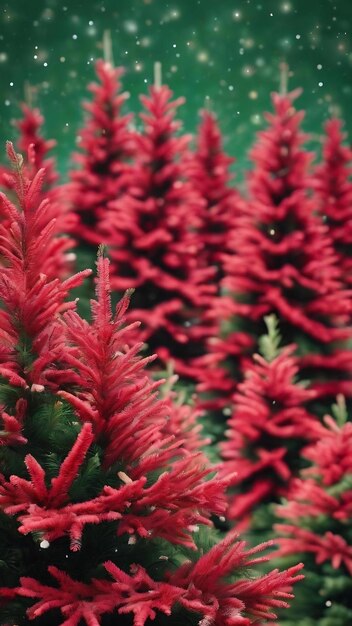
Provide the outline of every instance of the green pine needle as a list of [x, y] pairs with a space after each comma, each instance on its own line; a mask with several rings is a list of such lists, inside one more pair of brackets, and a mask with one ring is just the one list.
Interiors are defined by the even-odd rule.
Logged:
[[332, 413], [336, 420], [339, 426], [343, 426], [346, 422], [348, 418], [346, 403], [345, 397], [341, 394], [338, 394], [337, 398], [336, 399], [336, 403], [332, 405]]
[[260, 354], [264, 357], [266, 361], [270, 362], [274, 360], [280, 353], [281, 336], [279, 332], [279, 323], [277, 317], [273, 314], [266, 316], [264, 318], [268, 333], [260, 337], [259, 342], [259, 350]]

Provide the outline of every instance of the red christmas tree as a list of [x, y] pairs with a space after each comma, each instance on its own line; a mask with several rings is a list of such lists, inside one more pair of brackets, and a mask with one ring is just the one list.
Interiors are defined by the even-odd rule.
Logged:
[[344, 626], [350, 623], [352, 618], [351, 590], [352, 562], [352, 530], [351, 526], [352, 506], [352, 423], [346, 421], [346, 412], [342, 396], [335, 407], [336, 420], [329, 416], [325, 417], [325, 427], [322, 426], [319, 441], [305, 450], [304, 457], [312, 464], [309, 468], [302, 471], [301, 477], [294, 480], [286, 502], [277, 509], [277, 517], [285, 522], [276, 525], [274, 530], [278, 533], [279, 555], [284, 556], [302, 554], [308, 571], [306, 588], [302, 592], [301, 602], [280, 622], [289, 626], [299, 623], [308, 616], [307, 626], [315, 624], [319, 626]]
[[203, 253], [205, 266], [217, 265], [218, 271], [217, 281], [223, 276], [221, 271], [223, 254], [229, 251], [229, 234], [235, 226], [237, 216], [241, 209], [241, 200], [234, 188], [230, 186], [232, 176], [229, 171], [229, 167], [235, 160], [224, 153], [221, 133], [215, 115], [207, 111], [203, 111], [201, 123], [198, 130], [197, 147], [187, 166], [188, 175], [194, 187], [205, 203], [200, 214], [201, 222], [198, 227], [198, 232], [204, 243]]
[[[231, 381], [231, 369], [235, 372], [232, 376], [232, 390], [236, 388], [241, 361], [236, 358], [241, 345], [256, 344], [263, 331], [262, 316], [273, 313], [278, 317], [285, 342], [297, 344], [300, 357], [299, 365], [303, 378], [311, 380], [320, 397], [333, 396], [340, 392], [351, 394], [352, 353], [339, 345], [351, 334], [351, 329], [344, 327], [351, 313], [351, 296], [343, 288], [341, 273], [326, 227], [316, 215], [317, 203], [311, 192], [311, 178], [307, 170], [312, 157], [302, 146], [306, 137], [299, 129], [304, 113], [295, 111], [293, 104], [297, 91], [289, 95], [273, 94], [274, 114], [267, 114], [268, 128], [260, 133], [251, 155], [255, 167], [249, 177], [250, 200], [247, 205], [247, 215], [242, 218], [232, 237], [233, 254], [227, 256], [225, 263], [226, 276], [223, 282], [224, 289], [233, 294], [233, 331], [213, 346], [214, 360], [224, 359], [229, 369], [223, 368], [224, 381]], [[226, 301], [224, 308], [224, 316], [232, 309]]]
[[21, 106], [23, 117], [16, 124], [20, 134], [18, 142], [18, 149], [27, 156], [30, 147], [33, 152], [33, 162], [29, 165], [33, 167], [34, 171], [32, 175], [41, 168], [45, 168], [45, 185], [43, 192], [47, 193], [54, 185], [58, 179], [58, 174], [56, 171], [55, 161], [53, 157], [48, 157], [48, 153], [56, 146], [56, 140], [47, 140], [42, 136], [41, 131], [44, 122], [44, 118], [38, 108], [33, 108], [24, 103]]
[[3, 348], [0, 355], [1, 442], [0, 508], [0, 623], [24, 626], [33, 620], [40, 626], [79, 625], [104, 626], [112, 621], [143, 626], [153, 619], [156, 624], [211, 623], [221, 626], [249, 626], [261, 619], [275, 619], [276, 608], [287, 606], [293, 584], [300, 579], [299, 566], [254, 577], [252, 568], [268, 558], [256, 555], [271, 543], [248, 549], [233, 533], [206, 551], [198, 526], [202, 526], [208, 545], [210, 537], [206, 530], [210, 514], [223, 514], [225, 505], [223, 489], [227, 482], [218, 478], [201, 453], [186, 452], [180, 441], [165, 433], [168, 402], [155, 398], [156, 385], [143, 372], [146, 361], [137, 356], [138, 346], [125, 346], [131, 329], [122, 324], [129, 297], [124, 298], [113, 315], [110, 302], [109, 262], [101, 256], [98, 260], [97, 298], [92, 303], [92, 323], [85, 322], [74, 310], [74, 303], [63, 303], [63, 297], [83, 276], [74, 277], [64, 283], [39, 271], [39, 259], [47, 270], [46, 244], [51, 235], [46, 203], [37, 204], [42, 171], [31, 181], [24, 177], [21, 161], [9, 145], [9, 156], [15, 166], [19, 208], [2, 195], [1, 202], [11, 221], [11, 228], [1, 231], [1, 246], [8, 266], [0, 268], [1, 330]]
[[[48, 157], [48, 153], [56, 146], [56, 140], [46, 140], [42, 135], [41, 130], [44, 123], [44, 119], [39, 109], [31, 107], [22, 102], [21, 109], [23, 117], [15, 123], [19, 131], [18, 148], [26, 157], [30, 151], [33, 156], [31, 160], [27, 165], [30, 171], [27, 173], [32, 176], [40, 169], [44, 167], [46, 169], [45, 186], [44, 192], [48, 192], [58, 180], [58, 175], [56, 171], [55, 162], [53, 157]], [[1, 185], [7, 189], [11, 183], [11, 169], [4, 167], [1, 174]]]
[[237, 392], [234, 396], [234, 411], [228, 422], [227, 439], [221, 447], [225, 461], [224, 468], [226, 472], [237, 472], [233, 484], [237, 489], [232, 496], [228, 515], [237, 522], [239, 528], [247, 525], [260, 504], [273, 502], [286, 493], [292, 476], [299, 470], [300, 452], [304, 444], [318, 436], [319, 422], [306, 410], [305, 405], [315, 394], [296, 382], [298, 370], [297, 360], [293, 355], [295, 345], [279, 349], [280, 339], [275, 318], [271, 316], [266, 318], [269, 333], [260, 339], [261, 354], [255, 354], [251, 363], [244, 372], [244, 381], [238, 385]]
[[98, 82], [90, 85], [89, 90], [93, 95], [93, 101], [83, 105], [89, 115], [84, 127], [80, 132], [79, 153], [74, 154], [74, 160], [78, 165], [78, 169], [72, 171], [70, 184], [66, 186], [65, 193], [66, 198], [73, 211], [77, 212], [79, 220], [74, 232], [75, 236], [81, 241], [96, 246], [103, 242], [103, 238], [100, 229], [100, 224], [105, 215], [108, 203], [115, 199], [122, 193], [126, 183], [126, 175], [129, 170], [129, 160], [133, 153], [133, 134], [128, 127], [132, 115], [122, 115], [121, 110], [127, 96], [120, 93], [121, 85], [119, 80], [124, 71], [120, 68], [114, 68], [110, 63], [98, 60], [95, 66]]
[[27, 177], [27, 168], [23, 166], [23, 160], [21, 155], [16, 154], [11, 143], [7, 143], [7, 151], [14, 173], [8, 184], [17, 194], [17, 207], [5, 195], [1, 194], [0, 214], [5, 218], [0, 222], [0, 254], [3, 262], [0, 268], [0, 297], [3, 304], [0, 316], [1, 322], [1, 358], [0, 375], [8, 379], [11, 384], [40, 391], [48, 384], [57, 385], [56, 380], [63, 381], [66, 376], [64, 368], [50, 367], [54, 356], [58, 358], [63, 348], [63, 331], [55, 321], [59, 313], [73, 305], [65, 300], [70, 290], [81, 283], [87, 271], [63, 281], [58, 279], [65, 264], [66, 245], [57, 232], [56, 207], [47, 200], [42, 200], [42, 189], [45, 173], [44, 169], [38, 170], [32, 180]]
[[[76, 222], [75, 217], [61, 201], [61, 188], [55, 185], [59, 177], [57, 172], [54, 158], [47, 155], [57, 143], [53, 140], [48, 140], [43, 137], [42, 130], [44, 119], [39, 109], [31, 107], [24, 103], [21, 106], [23, 117], [15, 123], [19, 130], [18, 147], [25, 154], [23, 162], [24, 174], [27, 178], [34, 178], [37, 172], [44, 168], [46, 173], [39, 193], [38, 200], [50, 199], [50, 216], [53, 221], [55, 217], [55, 233], [60, 236], [50, 239], [49, 244], [50, 248], [47, 252], [47, 258], [52, 257], [53, 261], [53, 274], [65, 277], [71, 270], [75, 255], [72, 251], [75, 245], [75, 241], [64, 234], [72, 231]], [[13, 189], [15, 182], [11, 169], [7, 166], [0, 175], [0, 185], [6, 189]], [[6, 223], [6, 216], [0, 209], [0, 219]], [[61, 271], [59, 271], [58, 263], [61, 263]]]
[[140, 320], [143, 324], [138, 335], [162, 361], [173, 359], [176, 372], [193, 378], [197, 376], [197, 368], [193, 363], [205, 350], [204, 339], [213, 329], [206, 324], [205, 313], [216, 286], [209, 281], [214, 271], [202, 265], [201, 256], [204, 243], [196, 233], [202, 201], [185, 177], [186, 172], [184, 156], [189, 140], [188, 136], [176, 134], [181, 124], [174, 119], [176, 111], [183, 99], [171, 100], [172, 92], [165, 86], [150, 88], [150, 94], [141, 98], [146, 111], [140, 115], [144, 125], [144, 132], [135, 138], [138, 150], [127, 193], [111, 205], [111, 212], [107, 213], [104, 225], [105, 239], [110, 247], [113, 264], [112, 286], [119, 290], [131, 287], [136, 288], [133, 303], [133, 308], [127, 316], [127, 320]]
[[329, 228], [329, 233], [332, 240], [342, 273], [343, 280], [351, 286], [352, 280], [352, 183], [351, 177], [352, 169], [352, 150], [342, 142], [346, 139], [346, 134], [342, 130], [342, 122], [337, 119], [330, 119], [325, 126], [326, 136], [323, 151], [324, 162], [316, 168], [314, 181], [319, 203], [319, 210]]

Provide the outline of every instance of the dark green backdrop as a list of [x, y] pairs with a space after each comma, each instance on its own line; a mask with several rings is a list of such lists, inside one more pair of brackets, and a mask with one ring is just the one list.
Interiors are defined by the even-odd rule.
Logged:
[[243, 169], [246, 154], [254, 133], [263, 123], [262, 112], [269, 107], [270, 92], [279, 86], [279, 62], [285, 58], [291, 69], [290, 87], [302, 86], [304, 92], [298, 104], [307, 110], [305, 126], [318, 139], [322, 123], [332, 109], [339, 110], [350, 127], [352, 98], [352, 0], [176, 0], [170, 3], [159, 0], [15, 0], [8, 2], [0, 1], [0, 131], [2, 140], [15, 137], [10, 121], [18, 115], [17, 104], [23, 96], [23, 85], [26, 80], [39, 87], [38, 101], [45, 115], [47, 136], [58, 139], [58, 155], [61, 172], [67, 170], [68, 156], [74, 145], [75, 133], [81, 123], [82, 113], [79, 104], [85, 93], [85, 86], [93, 77], [92, 61], [101, 54], [101, 42], [104, 29], [111, 28], [115, 63], [127, 67], [123, 87], [132, 94], [128, 104], [132, 110], [139, 111], [138, 94], [146, 90], [152, 79], [153, 61], [162, 61], [164, 78], [178, 96], [183, 95], [188, 99], [180, 114], [188, 131], [194, 131], [197, 121], [197, 111], [207, 101], [218, 112], [228, 151], [237, 158], [237, 169]]

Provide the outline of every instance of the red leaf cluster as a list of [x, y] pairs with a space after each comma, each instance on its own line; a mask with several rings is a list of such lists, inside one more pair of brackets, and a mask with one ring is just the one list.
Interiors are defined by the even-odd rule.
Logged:
[[228, 422], [227, 439], [221, 447], [225, 462], [224, 471], [237, 471], [233, 484], [237, 491], [232, 495], [228, 515], [241, 526], [248, 524], [252, 514], [261, 503], [274, 501], [286, 493], [292, 476], [298, 469], [299, 456], [304, 444], [317, 437], [319, 426], [318, 420], [306, 410], [305, 406], [308, 401], [315, 397], [315, 393], [296, 383], [298, 370], [297, 359], [292, 355], [296, 346], [289, 346], [281, 350], [280, 354], [269, 361], [258, 354], [254, 355], [252, 363], [245, 369], [244, 380], [238, 386], [234, 399], [234, 411]]
[[41, 189], [45, 175], [45, 170], [39, 170], [32, 180], [26, 177], [21, 156], [15, 153], [12, 144], [8, 143], [8, 156], [14, 169], [13, 186], [17, 196], [17, 204], [12, 203], [4, 194], [0, 193], [0, 211], [5, 218], [0, 223], [0, 296], [3, 306], [0, 313], [1, 353], [0, 374], [14, 385], [24, 387], [34, 387], [38, 392], [47, 384], [54, 386], [64, 379], [65, 373], [59, 371], [53, 363], [61, 353], [64, 339], [60, 326], [56, 322], [59, 313], [75, 305], [64, 300], [73, 287], [80, 284], [89, 271], [85, 272], [62, 281], [58, 278], [64, 265], [64, 255], [67, 246], [65, 240], [58, 236], [55, 205], [51, 205], [48, 200], [41, 200]]
[[284, 522], [275, 526], [279, 536], [279, 555], [312, 553], [318, 565], [329, 561], [333, 567], [352, 575], [352, 548], [349, 530], [349, 523], [352, 513], [352, 487], [351, 483], [352, 463], [352, 424], [348, 422], [340, 425], [329, 415], [325, 419], [325, 427], [321, 427], [320, 440], [306, 449], [303, 456], [311, 462], [311, 467], [302, 471], [301, 477], [294, 480], [286, 502], [277, 508], [277, 514]]
[[127, 95], [120, 92], [121, 88], [120, 80], [123, 70], [114, 68], [110, 63], [98, 60], [95, 66], [98, 82], [90, 85], [89, 90], [93, 95], [93, 101], [83, 104], [88, 116], [84, 127], [80, 132], [79, 152], [74, 155], [74, 160], [78, 167], [71, 172], [71, 182], [64, 188], [64, 196], [72, 210], [78, 214], [79, 220], [73, 231], [77, 240], [98, 246], [104, 241], [100, 226], [105, 216], [108, 203], [116, 199], [124, 189], [129, 168], [128, 162], [134, 151], [133, 133], [129, 129], [131, 115], [122, 115], [121, 110]]
[[175, 112], [183, 99], [171, 101], [172, 93], [166, 86], [151, 88], [149, 96], [140, 97], [145, 110], [141, 115], [144, 126], [143, 132], [135, 136], [136, 155], [126, 193], [110, 204], [102, 227], [104, 239], [110, 247], [113, 271], [112, 286], [120, 290], [131, 287], [136, 288], [133, 308], [127, 315], [128, 321], [139, 320], [142, 324], [137, 336], [142, 341], [147, 342], [150, 351], [155, 352], [162, 361], [172, 358], [177, 373], [196, 378], [198, 366], [195, 358], [204, 353], [206, 337], [214, 333], [214, 322], [208, 322], [206, 312], [215, 291], [215, 284], [211, 281], [215, 270], [205, 263], [206, 242], [197, 234], [197, 228], [201, 226], [202, 199], [186, 177], [186, 152], [190, 137], [186, 135], [176, 136], [181, 124], [175, 120]]
[[352, 239], [352, 152], [349, 146], [343, 144], [346, 136], [342, 129], [342, 122], [337, 119], [331, 119], [326, 123], [325, 128], [326, 137], [323, 149], [323, 163], [316, 168], [313, 182], [317, 194], [320, 212], [329, 228], [329, 233], [332, 239], [342, 272], [343, 279], [350, 286], [352, 281], [352, 257], [351, 253]]

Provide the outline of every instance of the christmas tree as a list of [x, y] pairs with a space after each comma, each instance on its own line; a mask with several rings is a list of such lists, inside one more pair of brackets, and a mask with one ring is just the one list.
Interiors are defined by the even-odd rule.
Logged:
[[[47, 262], [51, 256], [54, 261], [52, 275], [66, 276], [71, 272], [76, 256], [72, 250], [75, 246], [75, 241], [66, 234], [72, 231], [76, 222], [75, 216], [61, 201], [61, 187], [57, 186], [58, 175], [54, 158], [48, 155], [56, 144], [56, 140], [46, 140], [42, 133], [42, 127], [44, 123], [44, 118], [39, 109], [22, 102], [21, 106], [22, 118], [16, 121], [16, 126], [19, 130], [18, 145], [19, 150], [24, 153], [24, 157], [22, 166], [25, 170], [25, 175], [33, 179], [37, 172], [44, 168], [46, 173], [39, 192], [38, 201], [50, 198], [50, 207], [51, 227], [59, 237], [51, 238], [48, 242], [49, 248], [46, 252]], [[6, 189], [14, 189], [15, 181], [10, 167], [5, 167], [0, 175], [0, 185]], [[0, 219], [7, 224], [7, 215], [0, 210]], [[30, 100], [33, 88], [28, 87], [27, 99]], [[59, 262], [62, 269], [58, 267]]]
[[8, 153], [15, 170], [13, 189], [18, 193], [17, 206], [2, 194], [0, 202], [11, 223], [9, 230], [0, 225], [1, 252], [7, 263], [0, 270], [1, 329], [0, 384], [1, 409], [0, 542], [0, 622], [25, 626], [33, 619], [38, 626], [107, 626], [113, 623], [142, 626], [153, 620], [157, 624], [216, 624], [220, 626], [246, 626], [275, 618], [275, 609], [286, 606], [294, 583], [300, 579], [299, 566], [254, 577], [253, 569], [267, 557], [257, 556], [268, 544], [249, 549], [233, 532], [216, 545], [207, 529], [210, 514], [224, 514], [225, 501], [223, 489], [227, 482], [218, 478], [201, 453], [184, 450], [181, 441], [167, 433], [168, 402], [156, 397], [157, 385], [142, 373], [148, 359], [138, 357], [138, 345], [130, 346], [130, 327], [122, 323], [128, 304], [128, 293], [112, 313], [110, 300], [109, 261], [99, 255], [96, 299], [92, 301], [92, 322], [85, 321], [75, 311], [75, 303], [66, 300], [71, 288], [78, 284], [88, 272], [64, 281], [50, 276], [54, 260], [46, 257], [47, 244], [52, 235], [49, 206], [40, 200], [43, 169], [31, 180], [26, 177], [22, 159], [9, 144]]
[[352, 278], [352, 182], [351, 178], [352, 166], [352, 152], [349, 146], [343, 144], [347, 134], [342, 131], [343, 123], [338, 119], [330, 119], [325, 126], [326, 136], [323, 149], [323, 163], [315, 170], [315, 188], [319, 201], [319, 210], [329, 228], [329, 233], [332, 240], [344, 281], [351, 286]]
[[315, 394], [296, 381], [298, 371], [297, 360], [294, 356], [295, 345], [280, 348], [280, 337], [276, 320], [273, 315], [265, 318], [269, 332], [260, 339], [260, 354], [254, 354], [253, 359], [244, 372], [244, 380], [238, 386], [234, 399], [234, 411], [228, 421], [227, 440], [221, 444], [221, 448], [225, 461], [224, 468], [226, 472], [236, 471], [233, 483], [236, 492], [231, 495], [228, 517], [236, 521], [236, 527], [244, 527], [251, 523], [253, 527], [261, 523], [259, 517], [264, 515], [262, 505], [279, 501], [280, 496], [286, 493], [293, 475], [297, 474], [300, 465], [300, 453], [303, 446], [309, 441], [316, 438], [319, 431], [319, 421], [306, 410], [305, 405]]
[[43, 192], [48, 195], [48, 191], [54, 186], [58, 179], [58, 175], [54, 158], [47, 155], [56, 146], [56, 141], [52, 139], [48, 140], [44, 138], [41, 131], [44, 123], [44, 118], [39, 109], [31, 107], [25, 103], [21, 104], [22, 118], [17, 121], [16, 125], [19, 131], [18, 148], [21, 153], [28, 154], [29, 149], [33, 150], [34, 159], [30, 165], [34, 168], [34, 172], [30, 172], [32, 174], [44, 167], [46, 172]]
[[79, 166], [71, 172], [71, 183], [66, 186], [65, 193], [66, 200], [79, 217], [77, 225], [73, 232], [79, 241], [94, 246], [94, 256], [97, 247], [103, 240], [100, 228], [101, 222], [104, 218], [109, 202], [116, 199], [124, 190], [129, 169], [129, 161], [133, 153], [133, 133], [129, 129], [131, 115], [122, 115], [121, 110], [127, 96], [121, 90], [120, 78], [123, 73], [122, 68], [115, 68], [111, 63], [99, 59], [94, 66], [99, 83], [93, 83], [88, 87], [93, 96], [93, 101], [84, 103], [84, 107], [88, 114], [84, 128], [80, 131], [79, 152], [74, 155], [74, 162]]
[[294, 609], [287, 615], [282, 616], [281, 625], [292, 626], [298, 623], [302, 626], [345, 626], [352, 621], [352, 529], [351, 525], [352, 505], [352, 423], [346, 421], [347, 415], [343, 397], [339, 397], [338, 402], [334, 407], [335, 419], [330, 416], [325, 417], [325, 428], [321, 427], [320, 441], [305, 449], [304, 456], [312, 466], [302, 471], [301, 477], [294, 480], [286, 502], [277, 509], [278, 518], [284, 522], [276, 525], [275, 531], [279, 536], [278, 542], [280, 547], [278, 554], [286, 560], [291, 555], [301, 554], [304, 559], [306, 570], [305, 587]]
[[202, 114], [201, 123], [198, 130], [196, 150], [191, 156], [187, 169], [190, 180], [204, 202], [200, 215], [201, 222], [197, 230], [204, 243], [203, 253], [205, 266], [216, 266], [218, 270], [217, 275], [217, 283], [222, 277], [222, 260], [224, 252], [229, 251], [229, 234], [236, 224], [236, 216], [240, 212], [241, 202], [239, 195], [231, 185], [232, 176], [228, 168], [235, 160], [228, 156], [223, 149], [221, 132], [215, 115], [206, 109]]
[[141, 100], [145, 110], [141, 115], [144, 126], [143, 132], [135, 138], [137, 150], [127, 193], [109, 207], [113, 209], [107, 213], [103, 226], [105, 242], [109, 245], [113, 268], [112, 287], [120, 291], [132, 287], [136, 289], [133, 299], [133, 308], [127, 316], [128, 321], [139, 320], [143, 323], [137, 337], [148, 344], [149, 350], [156, 353], [162, 363], [172, 358], [175, 372], [195, 380], [199, 373], [194, 360], [205, 352], [205, 337], [212, 333], [215, 325], [204, 318], [216, 286], [210, 280], [214, 272], [202, 262], [202, 251], [205, 245], [196, 230], [200, 222], [199, 214], [203, 202], [186, 177], [185, 154], [190, 136], [176, 134], [181, 125], [174, 117], [183, 99], [172, 100], [172, 92], [165, 86], [159, 85], [157, 80], [156, 85], [150, 88], [149, 96], [142, 96]]
[[[44, 118], [39, 108], [34, 107], [26, 102], [20, 104], [22, 115], [22, 119], [16, 120], [15, 125], [19, 132], [19, 136], [17, 144], [19, 149], [26, 157], [30, 152], [31, 156], [26, 165], [31, 171], [28, 173], [33, 176], [35, 172], [44, 167], [46, 170], [45, 189], [43, 191], [47, 196], [49, 191], [59, 179], [56, 170], [55, 158], [47, 156], [56, 145], [56, 141], [52, 139], [48, 141], [42, 134], [42, 127], [44, 123]], [[0, 176], [1, 186], [8, 188], [11, 184], [12, 178], [11, 171], [8, 167], [2, 166]], [[30, 103], [35, 91], [33, 87], [26, 84], [26, 93], [27, 99]]]
[[[351, 334], [351, 329], [345, 327], [351, 313], [351, 294], [344, 290], [341, 273], [326, 226], [316, 214], [317, 202], [311, 191], [312, 183], [308, 168], [313, 156], [302, 147], [306, 137], [299, 129], [303, 114], [294, 109], [293, 102], [299, 92], [273, 95], [274, 114], [267, 114], [268, 128], [259, 133], [258, 139], [251, 152], [254, 168], [250, 173], [248, 181], [250, 196], [247, 206], [247, 214], [240, 219], [232, 238], [233, 254], [227, 255], [223, 285], [226, 292], [233, 295], [233, 318], [225, 327], [225, 336], [211, 346], [215, 367], [223, 359], [222, 373], [216, 374], [224, 386], [228, 384], [230, 396], [235, 389], [246, 361], [245, 351], [256, 346], [263, 331], [263, 316], [273, 313], [278, 317], [285, 343], [296, 343], [298, 352], [301, 376], [312, 381], [312, 386], [317, 392], [323, 406], [339, 392], [351, 395], [351, 352], [346, 350], [344, 342]], [[224, 306], [224, 317], [232, 310], [226, 298]], [[240, 356], [241, 345], [245, 346]]]

